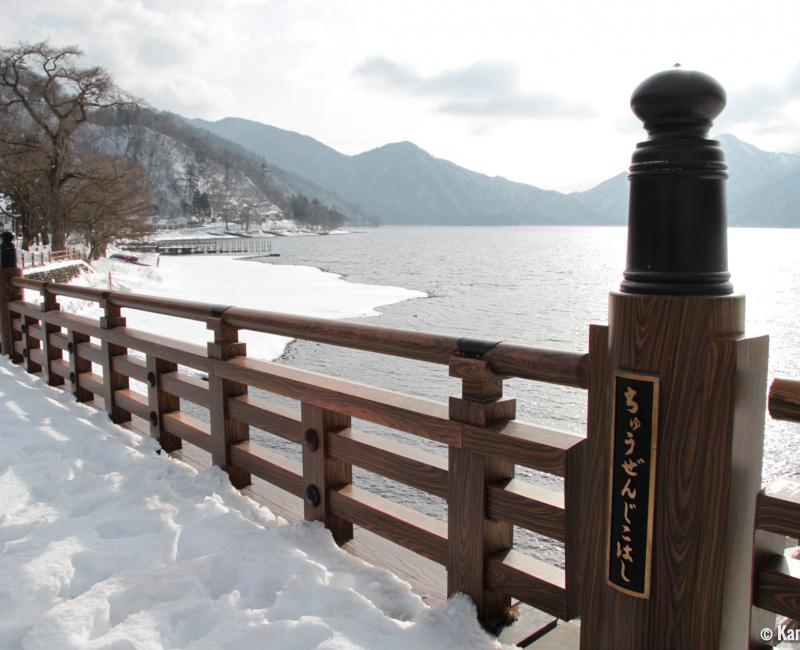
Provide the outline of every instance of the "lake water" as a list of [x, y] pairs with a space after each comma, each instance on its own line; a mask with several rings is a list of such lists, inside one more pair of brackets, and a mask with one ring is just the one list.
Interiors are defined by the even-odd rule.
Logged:
[[[282, 255], [268, 263], [312, 265], [344, 276], [353, 281], [400, 286], [427, 292], [429, 296], [381, 308], [382, 317], [365, 322], [400, 328], [514, 342], [579, 352], [587, 351], [589, 323], [607, 323], [607, 292], [618, 289], [625, 263], [626, 230], [622, 228], [529, 227], [421, 228], [386, 227], [349, 235], [275, 239], [272, 249]], [[800, 230], [736, 229], [729, 230], [729, 264], [735, 289], [747, 296], [748, 334], [771, 334], [770, 376], [800, 377], [800, 255]], [[458, 381], [449, 377], [445, 367], [305, 342], [293, 342], [281, 359], [282, 363], [439, 400], [459, 391]], [[517, 418], [585, 435], [585, 391], [519, 380], [505, 382], [505, 395], [517, 399]], [[800, 428], [768, 419], [764, 468], [765, 483], [778, 476], [799, 476]], [[433, 516], [444, 516], [447, 507], [441, 500], [357, 470], [353, 481]], [[520, 542], [559, 563], [559, 545], [519, 532]], [[437, 444], [356, 421], [354, 426], [444, 453]], [[558, 479], [519, 468], [520, 477], [558, 488]], [[293, 455], [298, 449], [254, 432], [254, 436]]]

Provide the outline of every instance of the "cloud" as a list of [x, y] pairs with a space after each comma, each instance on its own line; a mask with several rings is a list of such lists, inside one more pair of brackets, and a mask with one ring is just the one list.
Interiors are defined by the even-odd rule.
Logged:
[[799, 63], [782, 83], [771, 85], [753, 85], [739, 91], [730, 93], [726, 109], [722, 116], [727, 123], [758, 122], [765, 128], [771, 130], [779, 129], [782, 125], [788, 128], [797, 125], [797, 121], [785, 109], [794, 102], [800, 101], [800, 65]]
[[460, 68], [448, 70], [429, 76], [419, 75], [409, 67], [382, 57], [370, 57], [354, 68], [354, 74], [381, 88], [405, 94], [409, 96], [435, 100], [437, 111], [449, 114], [487, 118], [540, 119], [582, 118], [591, 117], [593, 113], [589, 106], [566, 101], [553, 94], [526, 91], [520, 87], [518, 68], [511, 63], [500, 61], [482, 61]]

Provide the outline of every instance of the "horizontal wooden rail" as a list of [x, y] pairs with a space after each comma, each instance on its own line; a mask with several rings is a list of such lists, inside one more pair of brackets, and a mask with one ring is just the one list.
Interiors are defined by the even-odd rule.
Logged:
[[147, 397], [136, 392], [130, 389], [122, 389], [114, 391], [114, 398], [117, 406], [143, 419], [147, 419], [150, 412], [147, 401]]
[[[503, 379], [514, 376], [582, 388], [587, 388], [588, 355], [217, 305], [11, 278], [10, 285], [40, 292], [44, 305], [13, 299], [7, 305], [13, 328], [13, 349], [28, 357], [27, 369], [35, 373], [40, 365], [49, 383], [64, 384], [81, 401], [99, 400], [117, 422], [135, 416], [149, 422], [149, 431], [167, 452], [179, 449], [183, 440], [211, 453], [213, 463], [228, 472], [237, 488], [248, 485], [252, 475], [304, 500], [305, 517], [323, 520], [341, 544], [352, 538], [353, 524], [373, 532], [469, 578], [469, 584], [448, 583], [448, 590], [472, 594], [486, 624], [503, 612], [492, 604], [491, 616], [485, 603], [503, 603], [510, 595], [565, 620], [576, 616], [579, 588], [577, 523], [567, 517], [567, 502], [576, 503], [576, 488], [558, 493], [513, 479], [515, 464], [565, 477], [567, 486], [579, 485], [585, 439], [577, 435], [515, 421], [514, 400], [501, 400]], [[462, 379], [461, 395], [448, 404], [247, 357], [238, 335], [242, 329], [279, 335], [450, 366], [450, 375]], [[352, 484], [353, 465], [446, 500], [453, 538], [448, 541], [448, 524], [382, 498]], [[126, 327], [122, 308], [205, 322], [214, 339], [205, 347]], [[513, 549], [513, 525], [566, 543], [565, 570], [542, 563]], [[353, 417], [448, 445], [449, 458], [348, 426]], [[249, 440], [251, 426], [302, 446], [302, 464]], [[57, 310], [55, 295], [97, 302], [105, 313], [99, 320]], [[301, 402], [301, 409], [287, 408], [246, 393], [252, 387]], [[211, 423], [205, 423], [180, 410], [183, 399], [208, 409]], [[454, 531], [476, 531], [483, 542], [468, 549]], [[181, 366], [208, 373], [208, 382], [184, 371]], [[144, 383], [146, 393], [131, 389], [129, 379]], [[92, 364], [102, 365], [103, 377], [91, 372]]]
[[780, 478], [772, 483], [758, 494], [756, 505], [755, 525], [757, 529], [792, 537], [796, 539], [800, 538], [800, 483]]
[[69, 344], [68, 337], [64, 334], [60, 332], [54, 332], [49, 335], [49, 341], [50, 345], [61, 350], [67, 350]]
[[92, 393], [96, 396], [102, 396], [104, 392], [103, 377], [91, 372], [87, 372], [78, 374], [78, 383], [80, 387]]
[[446, 564], [448, 556], [446, 523], [399, 505], [351, 485], [329, 491], [328, 498], [332, 514], [367, 529], [441, 564]]
[[147, 371], [145, 361], [132, 355], [119, 355], [112, 358], [112, 367], [114, 372], [124, 375], [135, 380], [143, 382], [147, 381]]
[[789, 558], [780, 555], [776, 555], [762, 563], [756, 572], [755, 583], [754, 604], [758, 607], [800, 622], [800, 560]]
[[449, 420], [447, 406], [429, 400], [289, 367], [274, 363], [260, 361], [245, 357], [238, 357], [226, 362], [214, 362], [214, 372], [224, 379], [260, 388], [264, 390], [309, 403], [336, 412], [347, 413], [352, 416], [431, 439], [442, 443], [460, 447], [462, 427], [460, 423]]
[[201, 406], [208, 407], [210, 402], [208, 386], [208, 383], [198, 378], [176, 371], [167, 373], [161, 374], [161, 388], [164, 392], [192, 402]]
[[228, 398], [227, 405], [230, 418], [237, 421], [242, 422], [278, 436], [292, 442], [301, 443], [304, 430], [299, 413], [289, 408], [247, 395], [243, 395]]
[[538, 348], [501, 342], [471, 340], [445, 335], [407, 331], [398, 329], [273, 312], [114, 291], [105, 291], [83, 287], [18, 278], [13, 278], [10, 282], [13, 287], [41, 290], [45, 285], [48, 293], [98, 302], [105, 301], [118, 307], [135, 309], [182, 318], [204, 321], [210, 318], [222, 318], [225, 323], [234, 327], [351, 348], [447, 365], [454, 355], [482, 356], [497, 374], [517, 377], [581, 388], [588, 387], [588, 355], [584, 354]]
[[[71, 329], [91, 337], [108, 340], [112, 344], [136, 350], [169, 361], [207, 372], [211, 364], [204, 347], [126, 327], [107, 329], [100, 328], [98, 320], [58, 311], [46, 312], [47, 323], [60, 327]], [[21, 301], [9, 302], [9, 308], [12, 312], [35, 318], [41, 318], [43, 314], [37, 305]]]
[[51, 371], [60, 376], [64, 378], [69, 378], [71, 370], [70, 369], [69, 363], [61, 359], [56, 359], [51, 362]]
[[98, 364], [102, 364], [103, 360], [103, 355], [101, 347], [99, 345], [88, 342], [84, 343], [80, 343], [77, 348], [77, 352], [78, 356]]
[[328, 440], [328, 452], [330, 456], [445, 499], [448, 494], [448, 463], [447, 458], [424, 452], [418, 448], [394, 442], [388, 439], [348, 428], [331, 434]]
[[795, 421], [800, 423], [800, 381], [794, 380], [776, 378], [771, 385], [770, 389], [768, 402], [770, 415], [776, 419]]
[[512, 420], [484, 427], [465, 425], [463, 432], [463, 448], [480, 454], [504, 459], [529, 468], [564, 477], [570, 454], [577, 454], [586, 440], [581, 436], [522, 422]]
[[236, 466], [298, 497], [303, 497], [305, 487], [301, 464], [257, 445], [249, 441], [232, 444], [230, 452], [231, 463]]
[[491, 590], [507, 594], [545, 612], [564, 620], [570, 620], [578, 613], [569, 611], [567, 604], [566, 583], [564, 571], [514, 550], [507, 550], [488, 558], [486, 572], [486, 586]]
[[211, 448], [211, 437], [208, 424], [198, 420], [182, 412], [164, 413], [162, 426], [164, 431], [169, 434], [173, 435], [199, 447], [204, 450], [210, 452]]
[[562, 542], [566, 540], [566, 516], [563, 493], [549, 490], [514, 479], [489, 486], [487, 498], [487, 514], [490, 518], [507, 521], [515, 525], [541, 534]]

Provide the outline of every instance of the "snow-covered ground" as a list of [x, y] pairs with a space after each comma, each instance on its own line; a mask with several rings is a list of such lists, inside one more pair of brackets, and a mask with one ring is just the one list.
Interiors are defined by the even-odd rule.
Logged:
[[405, 584], [387, 572], [370, 566], [338, 549], [327, 531], [319, 524], [288, 524], [231, 487], [223, 473], [215, 468], [199, 471], [157, 452], [155, 442], [110, 423], [105, 414], [74, 401], [71, 395], [50, 387], [4, 358], [0, 362], [0, 615], [0, 647], [6, 649], [104, 649], [109, 650], [183, 648], [366, 650], [485, 649], [502, 647], [479, 628], [471, 601], [459, 596], [431, 610]]
[[[241, 260], [226, 256], [162, 256], [158, 268], [141, 266], [105, 259], [94, 263], [95, 272], [82, 275], [72, 283], [88, 286], [219, 304], [231, 305], [310, 316], [339, 319], [380, 315], [376, 307], [414, 298], [425, 297], [424, 293], [396, 287], [360, 284], [343, 280], [340, 276], [311, 267], [266, 264]], [[132, 310], [124, 310], [128, 326], [203, 345], [211, 338], [204, 323]], [[290, 339], [261, 333], [242, 332], [239, 338], [247, 343], [248, 356], [266, 359], [278, 358]], [[60, 297], [62, 309], [90, 316], [99, 316], [100, 311], [95, 304]], [[28, 299], [33, 301], [37, 295], [29, 291]]]

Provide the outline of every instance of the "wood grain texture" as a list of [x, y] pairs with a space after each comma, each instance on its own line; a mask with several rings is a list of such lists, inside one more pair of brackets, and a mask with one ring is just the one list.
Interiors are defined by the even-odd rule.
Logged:
[[567, 460], [567, 451], [576, 446], [582, 444], [583, 438], [574, 434], [513, 420], [483, 427], [464, 425], [463, 434], [463, 445], [464, 449], [485, 455], [507, 460], [537, 470], [564, 477]]
[[367, 470], [446, 499], [447, 495], [447, 458], [425, 452], [416, 447], [395, 442], [388, 439], [348, 428], [331, 434], [328, 439], [328, 453], [330, 457], [352, 464]]
[[83, 372], [78, 375], [78, 382], [79, 388], [84, 390], [91, 394], [103, 397], [105, 390], [102, 377], [89, 371], [90, 372]]
[[148, 418], [150, 410], [148, 404], [146, 396], [127, 388], [116, 390], [114, 394], [114, 400], [118, 407], [127, 412], [146, 420]]
[[69, 341], [67, 333], [62, 332], [60, 326], [58, 329], [50, 333], [49, 337], [49, 341], [50, 345], [63, 351], [67, 351]]
[[300, 413], [296, 410], [248, 395], [228, 398], [228, 411], [230, 417], [295, 443], [302, 443], [303, 429]]
[[328, 498], [332, 512], [339, 517], [350, 521], [440, 564], [447, 564], [447, 525], [443, 522], [399, 505], [352, 485], [329, 491]]
[[135, 356], [126, 354], [115, 356], [112, 361], [114, 371], [141, 382], [146, 382], [148, 370], [145, 361]]
[[794, 380], [776, 378], [771, 385], [769, 393], [769, 413], [774, 419], [788, 420], [796, 422], [800, 422], [800, 381]]
[[757, 529], [791, 537], [795, 539], [800, 538], [800, 482], [784, 479], [778, 479], [772, 483], [759, 494], [757, 499], [755, 525]]
[[[514, 464], [510, 461], [483, 455], [468, 449], [450, 447], [448, 455], [448, 595], [460, 592], [471, 596], [477, 607], [479, 621], [489, 630], [507, 622], [510, 594], [485, 589], [487, 556], [512, 548], [513, 543], [513, 526], [511, 522], [489, 517], [487, 511], [489, 486], [499, 481], [511, 480], [514, 476]], [[451, 360], [450, 374], [462, 377], [462, 397], [450, 397], [449, 418], [482, 429], [488, 438], [495, 434], [485, 432], [487, 426], [496, 423], [505, 424], [514, 413], [514, 400], [502, 400], [502, 382], [483, 360], [456, 358]], [[501, 406], [510, 405], [510, 410]]]
[[171, 435], [176, 436], [210, 453], [212, 444], [209, 425], [190, 416], [181, 412], [174, 412], [172, 413], [165, 413], [162, 418], [164, 431]]
[[223, 364], [215, 362], [214, 373], [224, 378], [243, 383], [308, 403], [328, 410], [341, 412], [379, 424], [455, 446], [461, 446], [461, 424], [448, 419], [446, 406], [429, 400], [326, 376], [320, 374], [247, 358], [238, 358]]
[[301, 465], [296, 462], [270, 450], [261, 447], [250, 441], [245, 441], [231, 445], [230, 453], [231, 463], [256, 476], [294, 495], [302, 498], [305, 488]]
[[68, 344], [71, 344], [73, 350], [68, 355], [69, 360], [72, 391], [77, 402], [86, 402], [91, 401], [93, 397], [93, 393], [80, 385], [80, 377], [86, 373], [91, 373], [92, 368], [91, 361], [78, 355], [77, 352], [80, 346], [89, 342], [89, 336], [71, 329], [67, 331]]
[[104, 390], [103, 394], [107, 412], [111, 420], [116, 423], [130, 421], [131, 413], [115, 402], [115, 394], [117, 390], [129, 388], [129, 377], [113, 371], [113, 356], [127, 355], [127, 348], [110, 343], [107, 339], [103, 339], [101, 344], [102, 354], [103, 378]]
[[56, 374], [63, 378], [68, 379], [70, 372], [70, 366], [68, 362], [62, 358], [63, 359], [58, 360], [58, 359], [52, 361], [51, 367], [51, 371]]
[[509, 594], [528, 604], [563, 620], [567, 620], [565, 580], [564, 571], [514, 550], [506, 550], [488, 558], [486, 570], [486, 588], [497, 592]]
[[[217, 373], [209, 373], [208, 384], [208, 406], [210, 414], [210, 423], [212, 463], [221, 468], [227, 473], [234, 487], [243, 488], [251, 483], [250, 473], [232, 465], [230, 457], [230, 445], [249, 440], [249, 426], [245, 423], [229, 418], [228, 405], [229, 398], [248, 394], [248, 388], [246, 384], [222, 378]], [[244, 345], [238, 342], [238, 330], [225, 324], [218, 318], [207, 319], [207, 327], [213, 332], [214, 340], [207, 345], [208, 354], [211, 359], [223, 362], [245, 353]]]
[[46, 283], [41, 289], [41, 307], [42, 314], [40, 325], [37, 329], [36, 336], [41, 341], [42, 357], [41, 364], [43, 378], [49, 386], [60, 386], [64, 384], [64, 378], [51, 370], [51, 361], [62, 359], [61, 349], [51, 346], [50, 335], [61, 330], [59, 326], [47, 322], [48, 315], [57, 312], [60, 308], [55, 296], [48, 291]]
[[757, 497], [761, 489], [768, 357], [768, 340], [766, 336], [750, 338], [736, 337], [721, 337], [712, 343], [712, 355], [718, 359], [730, 357], [735, 359], [730, 429], [730, 446], [728, 502], [722, 553], [724, 557], [721, 618], [719, 643], [721, 648], [733, 647], [748, 638], [751, 645], [762, 643], [759, 632], [773, 622], [761, 616], [757, 609], [752, 609], [753, 584], [754, 536], [753, 523], [756, 517]]
[[566, 516], [563, 494], [518, 480], [513, 478], [489, 485], [487, 497], [487, 516], [493, 519], [505, 520], [517, 526], [527, 529], [563, 542], [566, 538]]
[[331, 532], [336, 543], [341, 545], [353, 538], [353, 522], [333, 513], [329, 503], [329, 497], [331, 490], [349, 485], [352, 481], [352, 468], [350, 463], [332, 457], [329, 453], [330, 438], [333, 433], [349, 427], [351, 422], [350, 416], [318, 407], [304, 402], [301, 406], [301, 418], [303, 431], [313, 431], [316, 437], [317, 445], [303, 444], [302, 455], [303, 478], [306, 489], [317, 488], [320, 503], [314, 504], [308, 496], [304, 500], [304, 516], [307, 521], [322, 521]]
[[35, 317], [26, 315], [23, 318], [23, 323], [25, 327], [25, 331], [22, 336], [24, 364], [26, 370], [30, 373], [36, 373], [42, 370], [41, 363], [34, 360], [34, 355], [31, 354], [32, 350], [40, 348], [41, 342], [33, 333], [34, 326], [39, 324], [40, 311]]
[[[459, 353], [459, 338], [440, 334], [408, 331], [390, 328], [235, 307], [225, 309], [222, 321], [230, 327], [274, 334], [435, 363], [448, 364], [452, 356]], [[499, 342], [483, 356], [497, 374], [521, 377], [539, 381], [586, 388], [588, 360], [584, 354], [537, 348], [509, 343]], [[52, 296], [67, 296], [106, 304], [119, 308], [123, 307], [194, 320], [204, 321], [215, 315], [218, 305], [115, 291], [109, 292], [91, 288], [10, 277], [9, 287], [41, 290], [45, 285]]]
[[[728, 518], [731, 490], [737, 356], [736, 345], [714, 345], [719, 338], [740, 335], [744, 327], [744, 300], [740, 297], [697, 297], [612, 294], [610, 299], [609, 368], [643, 372], [661, 377], [658, 456], [655, 485], [651, 599], [636, 599], [617, 592], [605, 584], [608, 533], [607, 508], [608, 479], [611, 430], [607, 394], [593, 407], [591, 393], [607, 393], [610, 377], [597, 377], [597, 388], [590, 388], [590, 421], [585, 475], [587, 479], [586, 526], [586, 558], [581, 641], [589, 648], [620, 650], [719, 647], [725, 575]], [[746, 387], [756, 393], [765, 390], [755, 382]], [[747, 621], [749, 611], [740, 614]]]
[[785, 557], [781, 555], [775, 555], [769, 560], [765, 562], [757, 569], [754, 604], [763, 609], [768, 610], [796, 621], [800, 621], [800, 560]]
[[101, 345], [91, 343], [87, 341], [79, 344], [77, 348], [77, 354], [82, 358], [90, 361], [99, 365], [102, 365], [103, 361], [103, 351]]
[[[148, 418], [150, 435], [158, 440], [162, 449], [168, 453], [182, 448], [182, 441], [179, 437], [169, 434], [164, 427], [164, 414], [178, 412], [180, 408], [179, 398], [165, 391], [163, 385], [164, 376], [177, 372], [177, 364], [147, 355], [145, 362], [141, 368], [137, 362], [132, 364], [138, 374], [143, 370], [147, 384], [147, 396], [148, 408], [151, 413], [155, 413], [156, 419], [155, 424]], [[148, 374], [154, 381], [148, 381]]]
[[209, 387], [209, 383], [200, 379], [181, 372], [177, 372], [177, 364], [171, 364], [174, 370], [162, 373], [160, 377], [160, 386], [163, 391], [178, 398], [187, 400], [201, 406], [208, 408], [210, 404]]

